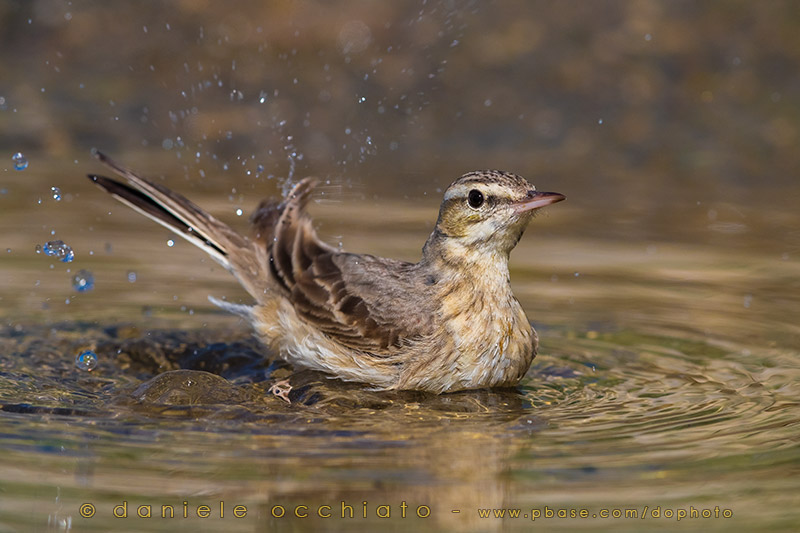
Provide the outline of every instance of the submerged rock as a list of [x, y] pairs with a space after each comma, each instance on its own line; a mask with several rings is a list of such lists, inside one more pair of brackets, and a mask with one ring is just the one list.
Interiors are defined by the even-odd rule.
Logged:
[[203, 371], [189, 370], [174, 370], [162, 373], [145, 382], [135, 389], [131, 395], [133, 399], [139, 402], [160, 405], [200, 405], [238, 403], [242, 400], [242, 394], [239, 388], [220, 376]]

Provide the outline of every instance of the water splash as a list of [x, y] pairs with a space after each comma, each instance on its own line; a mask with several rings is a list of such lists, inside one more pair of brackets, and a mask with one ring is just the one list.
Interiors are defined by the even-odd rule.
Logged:
[[293, 183], [293, 180], [296, 168], [296, 162], [298, 155], [291, 144], [286, 146], [286, 150], [289, 152], [287, 157], [289, 164], [289, 169], [287, 177], [287, 183]]
[[75, 366], [79, 369], [85, 371], [90, 372], [96, 368], [98, 363], [98, 359], [96, 353], [90, 350], [86, 350], [77, 355], [75, 361]]
[[72, 287], [78, 292], [87, 292], [93, 289], [95, 281], [93, 274], [89, 271], [81, 269], [72, 278]]
[[54, 241], [49, 241], [42, 247], [42, 251], [48, 256], [57, 257], [61, 262], [68, 263], [73, 262], [75, 255], [73, 249], [61, 240], [52, 240]]
[[28, 161], [22, 153], [18, 152], [12, 156], [12, 160], [14, 163], [14, 169], [18, 171], [22, 171], [26, 169], [30, 165]]

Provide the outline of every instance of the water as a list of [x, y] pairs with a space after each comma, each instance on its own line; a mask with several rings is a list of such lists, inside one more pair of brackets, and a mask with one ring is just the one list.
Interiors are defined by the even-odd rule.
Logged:
[[[206, 5], [202, 11], [176, 3], [157, 13], [120, 3], [118, 39], [107, 40], [107, 13], [92, 6], [11, 12], [0, 70], [17, 76], [0, 101], [0, 142], [9, 156], [21, 149], [36, 166], [22, 174], [6, 169], [0, 197], [0, 409], [0, 530], [320, 531], [325, 530], [512, 531], [548, 530], [797, 531], [800, 484], [800, 310], [797, 117], [796, 15], [789, 4], [763, 9], [742, 3], [722, 9], [701, 3], [566, 3], [518, 2], [510, 9], [435, 3], [359, 3], [276, 10], [267, 3]], [[230, 275], [198, 250], [98, 190], [84, 174], [108, 172], [91, 157], [92, 145], [175, 190], [243, 232], [259, 200], [310, 174], [324, 183], [310, 208], [321, 236], [344, 249], [415, 261], [435, 219], [443, 189], [462, 172], [494, 166], [521, 173], [539, 187], [569, 197], [538, 215], [511, 256], [511, 281], [517, 296], [540, 335], [540, 353], [518, 389], [449, 394], [380, 393], [287, 366], [254, 340], [246, 323], [208, 303], [208, 295], [243, 304], [251, 301]], [[290, 404], [268, 390], [288, 378]], [[79, 277], [91, 289], [77, 294], [68, 280]], [[49, 202], [55, 182], [66, 191], [59, 203]], [[30, 37], [45, 32], [49, 40], [31, 47]]]
[[72, 276], [72, 287], [78, 292], [87, 292], [93, 290], [95, 281], [94, 276], [91, 272], [84, 269], [82, 269]]
[[72, 247], [60, 240], [52, 240], [54, 241], [49, 241], [42, 246], [42, 250], [47, 256], [56, 257], [60, 261], [66, 263], [72, 262], [75, 258], [75, 254]]
[[[558, 525], [558, 518], [545, 518], [548, 510], [583, 509], [592, 516], [604, 512], [662, 513], [647, 520], [667, 530], [676, 527], [678, 514], [686, 513], [679, 527], [721, 529], [732, 523], [762, 522], [779, 531], [792, 522], [797, 478], [785, 474], [800, 458], [797, 438], [800, 371], [793, 313], [798, 305], [794, 261], [739, 251], [669, 244], [608, 243], [600, 250], [591, 241], [552, 235], [553, 228], [568, 226], [577, 213], [564, 202], [537, 219], [511, 257], [514, 289], [541, 336], [541, 352], [519, 390], [469, 392], [437, 397], [415, 393], [376, 393], [283, 366], [253, 340], [246, 325], [206, 303], [206, 294], [225, 295], [232, 301], [248, 300], [230, 277], [188, 246], [158, 257], [159, 227], [130, 217], [136, 227], [93, 232], [90, 239], [126, 241], [92, 267], [107, 283], [64, 307], [51, 300], [49, 316], [60, 320], [55, 329], [14, 317], [2, 333], [1, 425], [20, 442], [5, 453], [16, 468], [4, 478], [14, 511], [5, 513], [6, 523], [23, 523], [43, 511], [67, 513], [76, 523], [80, 505], [89, 501], [97, 512], [91, 523], [111, 527], [113, 508], [128, 500], [129, 522], [137, 505], [188, 507], [193, 514], [203, 504], [231, 515], [236, 504], [249, 510], [231, 529], [305, 527], [290, 517], [298, 505], [331, 506], [334, 518], [353, 506], [358, 527], [378, 527], [384, 504], [398, 517], [404, 501], [410, 510], [409, 523], [424, 530], [527, 530], [535, 513], [539, 522]], [[410, 210], [406, 202], [389, 200], [368, 206], [356, 201], [313, 206], [325, 234], [346, 236], [348, 249], [413, 258], [437, 209], [434, 201]], [[67, 469], [58, 478], [59, 500], [40, 484], [34, 497], [24, 490], [37, 475]], [[80, 353], [89, 344], [97, 357], [73, 363], [79, 370], [96, 363], [90, 375], [70, 374], [68, 353]], [[273, 383], [292, 376], [291, 405], [266, 392]], [[640, 521], [623, 518], [596, 519], [619, 530], [638, 530]], [[481, 518], [482, 511], [519, 508], [522, 518]], [[712, 512], [717, 508], [731, 519], [688, 519], [691, 510]], [[59, 293], [53, 278], [35, 292], [42, 302]], [[39, 268], [14, 272], [22, 287], [43, 274]], [[5, 294], [12, 303], [30, 297], [26, 289]], [[129, 283], [127, 264], [137, 263], [137, 283]], [[415, 516], [419, 506], [431, 509], [428, 519]], [[168, 486], [161, 479], [164, 468], [171, 472]], [[215, 202], [211, 196], [197, 200], [204, 206]]]
[[26, 170], [29, 165], [29, 162], [22, 153], [18, 152], [11, 157], [14, 164], [14, 169], [18, 171]]
[[94, 352], [90, 350], [86, 350], [77, 355], [75, 360], [75, 364], [76, 368], [89, 372], [93, 371], [97, 366], [97, 356]]

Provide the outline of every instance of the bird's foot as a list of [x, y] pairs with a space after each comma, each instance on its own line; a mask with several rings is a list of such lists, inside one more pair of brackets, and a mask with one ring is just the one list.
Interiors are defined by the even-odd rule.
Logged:
[[292, 403], [288, 395], [292, 388], [289, 379], [284, 379], [273, 384], [268, 390], [268, 392], [284, 400], [288, 403]]

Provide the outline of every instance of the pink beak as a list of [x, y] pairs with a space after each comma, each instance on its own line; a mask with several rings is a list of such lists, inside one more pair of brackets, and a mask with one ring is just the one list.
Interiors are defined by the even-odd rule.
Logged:
[[567, 199], [563, 194], [551, 192], [529, 191], [526, 198], [518, 202], [514, 203], [515, 211], [519, 214], [543, 207]]

